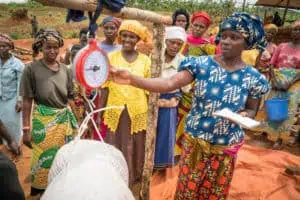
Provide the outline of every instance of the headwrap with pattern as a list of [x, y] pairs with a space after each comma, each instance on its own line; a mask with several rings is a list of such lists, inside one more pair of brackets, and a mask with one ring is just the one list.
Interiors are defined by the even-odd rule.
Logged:
[[117, 28], [119, 28], [121, 23], [118, 19], [111, 16], [107, 16], [109, 17], [104, 18], [102, 22], [102, 26], [104, 26], [106, 23], [111, 22], [115, 24]]
[[259, 51], [263, 51], [267, 44], [267, 42], [265, 38], [265, 32], [263, 28], [263, 22], [259, 16], [253, 14], [249, 14], [244, 12], [236, 12], [231, 15], [221, 22], [220, 26], [220, 30], [215, 41], [220, 42], [221, 32], [228, 30], [236, 31], [242, 34], [246, 41], [248, 46], [248, 49], [258, 49]]
[[9, 45], [11, 50], [15, 49], [14, 48], [14, 43], [13, 42], [8, 35], [1, 33], [0, 34], [0, 41], [5, 43]]
[[63, 47], [64, 43], [63, 38], [59, 32], [54, 29], [41, 29], [37, 34], [34, 42], [32, 45], [33, 52], [33, 56], [36, 57], [39, 53], [41, 50], [43, 45], [46, 41], [53, 40], [58, 42], [58, 44], [59, 48]]

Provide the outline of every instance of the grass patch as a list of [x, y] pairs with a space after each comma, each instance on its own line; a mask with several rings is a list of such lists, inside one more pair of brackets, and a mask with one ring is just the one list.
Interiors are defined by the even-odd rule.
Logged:
[[14, 32], [10, 34], [9, 33], [10, 38], [14, 40], [21, 39], [21, 36], [18, 34], [20, 33]]
[[28, 2], [26, 3], [8, 3], [7, 6], [9, 9], [24, 8], [40, 8], [45, 7], [44, 5], [36, 1], [32, 0], [28, 0]]

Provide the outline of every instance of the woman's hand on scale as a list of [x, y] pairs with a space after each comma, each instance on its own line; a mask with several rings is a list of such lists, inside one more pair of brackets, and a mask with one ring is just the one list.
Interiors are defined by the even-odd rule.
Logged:
[[128, 70], [115, 68], [113, 67], [110, 68], [109, 79], [107, 80], [112, 81], [119, 84], [130, 85], [131, 83], [132, 75]]

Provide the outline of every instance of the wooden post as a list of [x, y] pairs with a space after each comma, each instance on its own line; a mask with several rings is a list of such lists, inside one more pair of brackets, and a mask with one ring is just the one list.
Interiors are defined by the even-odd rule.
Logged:
[[265, 10], [264, 15], [264, 23], [267, 17], [267, 14], [268, 10], [264, 8], [264, 12]]
[[[154, 158], [156, 138], [157, 119], [158, 113], [157, 100], [158, 102], [159, 94], [157, 93], [150, 93], [149, 101], [148, 116], [148, 123], [146, 133], [145, 157], [144, 170], [143, 168], [142, 185], [140, 195], [140, 199], [145, 200], [149, 200], [150, 180], [152, 175], [154, 163]], [[152, 56], [152, 62], [151, 73], [152, 77], [160, 77], [161, 71], [163, 60], [162, 61], [164, 51], [163, 46], [164, 30], [164, 26], [161, 24], [153, 24], [153, 42], [154, 46]]]
[[289, 8], [290, 0], [287, 0], [286, 9], [285, 7], [283, 18], [283, 25], [284, 23], [285, 22], [288, 9]]
[[243, 3], [242, 10], [244, 13], [245, 9], [246, 0], [243, 0]]
[[[155, 13], [155, 12], [133, 8], [124, 7], [119, 13], [113, 12], [107, 9], [103, 8], [103, 13], [109, 15], [125, 19], [133, 19], [142, 21], [146, 21], [154, 23], [160, 23], [168, 25], [172, 25], [172, 19], [170, 16], [166, 16]], [[50, 6], [64, 8], [68, 8], [77, 10], [90, 11], [95, 11], [97, 7], [97, 0], [35, 0], [45, 5]]]

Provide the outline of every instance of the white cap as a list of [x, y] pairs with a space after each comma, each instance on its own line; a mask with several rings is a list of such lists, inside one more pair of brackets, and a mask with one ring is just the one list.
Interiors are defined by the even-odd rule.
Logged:
[[165, 31], [166, 31], [165, 37], [166, 41], [168, 39], [179, 39], [183, 41], [184, 42], [186, 42], [187, 36], [186, 32], [185, 31], [182, 27], [174, 26], [169, 26], [171, 27], [166, 27]]

